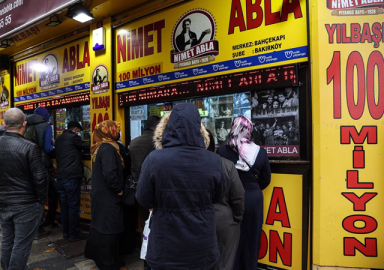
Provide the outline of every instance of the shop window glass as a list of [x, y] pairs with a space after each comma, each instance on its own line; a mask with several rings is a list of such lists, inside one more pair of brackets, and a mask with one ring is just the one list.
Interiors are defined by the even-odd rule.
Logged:
[[274, 157], [299, 157], [300, 153], [299, 111], [298, 88], [292, 87], [238, 93], [227, 95], [181, 100], [171, 102], [134, 106], [130, 107], [131, 123], [131, 140], [142, 134], [145, 124], [147, 118], [152, 115], [156, 115], [160, 117], [170, 111], [178, 104], [185, 102], [190, 102], [195, 104], [199, 110], [202, 121], [205, 127], [211, 131], [214, 137], [216, 147], [225, 144], [234, 118], [241, 115], [248, 117], [253, 122], [254, 128], [252, 134], [252, 141], [266, 149], [269, 156]]

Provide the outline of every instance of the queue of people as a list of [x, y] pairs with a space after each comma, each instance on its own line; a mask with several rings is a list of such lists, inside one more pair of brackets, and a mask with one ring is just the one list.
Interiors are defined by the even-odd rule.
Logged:
[[[215, 154], [212, 134], [203, 126], [197, 107], [190, 103], [180, 103], [172, 111], [161, 118], [151, 116], [146, 123], [144, 134], [131, 142], [128, 151], [120, 141], [120, 123], [110, 120], [97, 124], [93, 132], [93, 144], [91, 148], [92, 168], [91, 212], [91, 226], [88, 236], [79, 231], [79, 214], [81, 150], [88, 147], [76, 134], [82, 127], [76, 122], [68, 124], [68, 129], [56, 140], [57, 178], [56, 187], [60, 196], [63, 237], [75, 241], [87, 238], [84, 257], [94, 260], [100, 270], [117, 270], [125, 264], [120, 260], [121, 236], [125, 229], [123, 197], [127, 178], [133, 177], [137, 183], [136, 197], [139, 208], [139, 219], [143, 225], [151, 210], [150, 231], [144, 269], [177, 269], [252, 270], [257, 268], [263, 218], [263, 195], [261, 191], [270, 184], [271, 173], [266, 151], [251, 141], [253, 124], [246, 116], [239, 116], [234, 119], [225, 145], [220, 146]], [[35, 237], [42, 219], [43, 205], [47, 199], [49, 178], [41, 157], [41, 151], [37, 145], [23, 138], [26, 122], [22, 111], [13, 107], [5, 112], [3, 125], [6, 131], [0, 138], [0, 150], [8, 151], [12, 145], [21, 152], [24, 161], [12, 162], [21, 167], [10, 169], [9, 179], [2, 177], [0, 184], [0, 206], [0, 220], [3, 231], [1, 263], [3, 269], [24, 269], [28, 258], [32, 242]], [[18, 224], [16, 219], [24, 219], [25, 209], [29, 207], [34, 213], [26, 224]], [[22, 240], [7, 237], [13, 230], [18, 230]], [[0, 154], [0, 169], [10, 160]], [[19, 178], [25, 183], [17, 190], [12, 187]], [[12, 254], [18, 249], [12, 248], [19, 245], [23, 246], [23, 252]], [[21, 195], [29, 201], [21, 202], [16, 198]], [[11, 158], [18, 159], [17, 154], [13, 154]], [[10, 205], [6, 201], [15, 202]]]

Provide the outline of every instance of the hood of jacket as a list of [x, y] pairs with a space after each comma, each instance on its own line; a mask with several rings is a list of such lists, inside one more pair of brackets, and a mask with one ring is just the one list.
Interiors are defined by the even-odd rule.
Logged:
[[176, 146], [193, 146], [207, 148], [209, 144], [209, 135], [201, 121], [199, 113], [195, 105], [188, 103], [183, 103], [176, 106], [171, 113], [164, 115], [155, 130], [154, 135], [155, 148], [159, 149]]
[[46, 122], [49, 122], [50, 116], [48, 110], [44, 107], [39, 107], [34, 110], [34, 114], [36, 114], [40, 115], [44, 118]]
[[47, 123], [47, 122], [44, 118], [44, 117], [38, 114], [33, 114], [28, 116], [27, 115], [26, 121], [27, 119], [27, 124], [30, 125], [36, 125], [40, 123]]

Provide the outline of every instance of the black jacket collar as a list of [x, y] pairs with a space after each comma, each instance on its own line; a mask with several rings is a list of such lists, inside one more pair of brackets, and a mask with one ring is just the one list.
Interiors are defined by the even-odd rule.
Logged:
[[21, 134], [17, 133], [18, 132], [5, 131], [4, 136], [20, 137], [24, 138]]

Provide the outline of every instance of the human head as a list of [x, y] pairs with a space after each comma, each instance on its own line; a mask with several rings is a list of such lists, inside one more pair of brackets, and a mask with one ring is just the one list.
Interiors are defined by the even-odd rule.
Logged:
[[260, 128], [265, 129], [265, 127], [263, 123], [260, 123]]
[[209, 118], [205, 117], [203, 118], [201, 119], [203, 120], [201, 120], [204, 126], [207, 128], [209, 122]]
[[147, 120], [144, 127], [144, 130], [150, 130], [154, 131], [156, 127], [160, 121], [160, 117], [156, 116], [150, 116]]
[[283, 131], [284, 130], [288, 129], [287, 128], [287, 127], [284, 123], [282, 126]]
[[96, 75], [99, 75], [100, 69], [98, 67], [96, 70]]
[[120, 128], [120, 123], [115, 121], [109, 120], [97, 124], [93, 132], [93, 143], [96, 144], [102, 142], [112, 142], [117, 140], [119, 136]]
[[44, 62], [46, 66], [49, 62], [49, 59], [47, 58], [45, 58]]
[[278, 108], [279, 106], [279, 102], [277, 101], [273, 101], [273, 108]]
[[270, 127], [270, 126], [267, 122], [266, 127], [268, 130]]
[[272, 96], [268, 96], [267, 101], [268, 104], [272, 104], [273, 102], [273, 97]]
[[[201, 118], [199, 112], [195, 104], [189, 103], [180, 103], [173, 108], [161, 138], [161, 143], [163, 148], [182, 146], [190, 146], [206, 148], [206, 143], [204, 138], [201, 133], [201, 130], [205, 130], [204, 126], [201, 122]], [[155, 130], [155, 135], [157, 132]]]
[[6, 130], [9, 131], [19, 132], [24, 128], [25, 128], [26, 123], [24, 114], [20, 109], [16, 108], [9, 108], [4, 114], [4, 121], [3, 125]]
[[34, 110], [34, 114], [37, 114], [42, 116], [46, 122], [49, 122], [50, 116], [48, 110], [44, 107], [38, 107]]
[[291, 121], [288, 122], [289, 127], [292, 127], [293, 126], [293, 122]]
[[225, 124], [223, 120], [221, 123], [221, 128], [224, 128]]
[[251, 120], [244, 116], [237, 116], [233, 121], [231, 128], [231, 130], [228, 136], [228, 144], [232, 147], [237, 145], [238, 143], [238, 139], [242, 139], [244, 138], [248, 140], [252, 139], [251, 138], [251, 133], [253, 129], [253, 126]]
[[[162, 143], [162, 139], [164, 132], [166, 128], [171, 115], [171, 111], [162, 117], [154, 132], [153, 140], [155, 145], [156, 150], [157, 149], [162, 149], [163, 147]], [[204, 126], [202, 122], [200, 125], [200, 132], [202, 136], [204, 141], [205, 147], [207, 150], [210, 146], [211, 141], [214, 145], [214, 140], [210, 140], [209, 130], [207, 130]]]
[[183, 31], [189, 30], [187, 31], [189, 31], [191, 23], [191, 19], [189, 18], [185, 19], [182, 23]]
[[278, 95], [278, 99], [280, 103], [284, 103], [284, 102], [286, 99], [283, 93], [279, 93]]
[[82, 129], [81, 125], [76, 121], [70, 121], [68, 124], [68, 130], [71, 130], [76, 133], [80, 132]]

